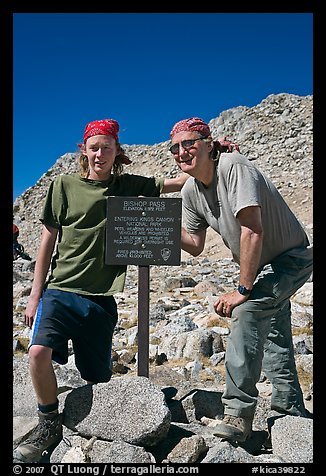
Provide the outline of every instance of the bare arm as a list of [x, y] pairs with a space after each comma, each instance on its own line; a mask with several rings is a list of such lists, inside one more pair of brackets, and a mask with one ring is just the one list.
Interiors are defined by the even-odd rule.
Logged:
[[33, 283], [29, 299], [24, 316], [25, 324], [31, 327], [33, 323], [36, 310], [40, 300], [43, 288], [47, 275], [49, 269], [54, 248], [58, 232], [55, 228], [43, 225], [43, 229], [35, 267]]
[[[263, 231], [261, 217], [261, 209], [256, 205], [251, 207], [247, 207], [240, 211], [237, 216], [241, 226], [240, 245], [240, 284], [244, 286], [248, 289], [252, 289], [254, 281], [256, 277], [261, 256], [263, 239]], [[243, 296], [236, 289], [235, 291], [221, 295], [214, 304], [215, 309], [218, 314], [222, 316], [226, 316], [230, 317], [232, 309], [247, 300], [249, 296]]]
[[182, 227], [181, 232], [181, 248], [193, 256], [197, 256], [203, 251], [205, 243], [206, 235], [206, 230], [200, 231], [193, 234], [188, 233], [185, 228]]
[[261, 209], [257, 206], [251, 206], [253, 207], [248, 207], [240, 211], [237, 217], [240, 223], [241, 228], [240, 245], [240, 283], [248, 289], [252, 289], [253, 283], [256, 277], [261, 256], [263, 239], [263, 231], [261, 217]]
[[166, 193], [177, 192], [181, 190], [183, 186], [186, 181], [190, 176], [185, 173], [183, 173], [178, 176], [174, 178], [165, 178], [164, 182], [164, 186], [162, 192], [162, 193]]

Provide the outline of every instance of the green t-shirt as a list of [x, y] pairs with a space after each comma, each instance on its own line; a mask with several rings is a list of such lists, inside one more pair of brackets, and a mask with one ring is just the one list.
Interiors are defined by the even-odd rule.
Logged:
[[59, 229], [57, 248], [52, 260], [51, 271], [47, 284], [49, 288], [91, 295], [112, 295], [123, 290], [125, 282], [127, 266], [123, 265], [105, 265], [106, 212], [107, 196], [160, 196], [164, 183], [164, 178], [149, 178], [137, 175], [123, 174], [115, 179], [117, 180], [99, 181], [83, 178], [77, 173], [73, 174], [58, 176], [50, 185], [40, 219], [43, 224]]

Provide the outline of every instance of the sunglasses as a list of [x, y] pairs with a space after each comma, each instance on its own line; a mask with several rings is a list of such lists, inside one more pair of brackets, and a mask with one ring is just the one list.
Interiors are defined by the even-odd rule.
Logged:
[[[198, 138], [185, 140], [181, 141], [181, 145], [183, 148], [184, 149], [188, 149], [192, 147], [195, 143], [197, 141], [207, 139], [208, 136], [204, 136], [206, 137], [200, 137]], [[178, 154], [179, 152], [180, 144], [178, 143], [174, 143], [169, 149], [169, 151], [173, 154]]]

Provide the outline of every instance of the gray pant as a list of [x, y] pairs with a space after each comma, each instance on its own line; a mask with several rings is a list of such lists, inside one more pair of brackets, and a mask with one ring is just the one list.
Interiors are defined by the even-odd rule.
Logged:
[[291, 307], [290, 298], [309, 278], [312, 272], [312, 248], [304, 250], [292, 250], [279, 256], [270, 264], [263, 267], [256, 280], [249, 300], [233, 309], [231, 317], [231, 327], [226, 349], [225, 361], [226, 375], [226, 388], [222, 398], [225, 414], [244, 417], [253, 417], [257, 403], [258, 391], [256, 385], [260, 378], [262, 367], [272, 385], [271, 408], [283, 413], [301, 416], [306, 414], [301, 388], [298, 379], [294, 356], [291, 326]]

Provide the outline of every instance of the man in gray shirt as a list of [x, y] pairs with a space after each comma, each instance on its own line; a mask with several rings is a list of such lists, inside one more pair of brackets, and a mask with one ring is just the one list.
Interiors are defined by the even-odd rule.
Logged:
[[240, 265], [239, 286], [234, 291], [221, 295], [214, 304], [217, 314], [230, 318], [230, 332], [225, 355], [226, 385], [222, 398], [224, 406], [224, 419], [214, 432], [216, 436], [243, 443], [251, 434], [258, 393], [256, 386], [263, 368], [272, 385], [271, 408], [282, 414], [307, 416], [295, 364], [291, 328], [291, 310], [290, 297], [310, 278], [313, 263], [312, 248], [302, 225], [290, 209], [272, 182], [259, 171], [256, 166], [240, 153], [237, 145], [227, 141], [214, 141], [208, 125], [201, 118], [193, 117], [177, 122], [170, 133], [171, 141], [170, 150], [181, 170], [191, 176], [182, 190], [183, 208], [183, 223], [181, 239], [182, 249], [197, 257], [204, 249], [207, 228], [210, 227], [220, 235], [232, 254], [234, 261]]

